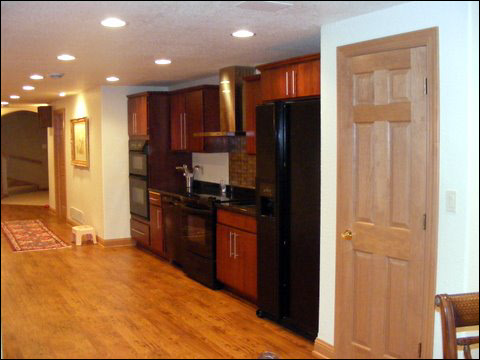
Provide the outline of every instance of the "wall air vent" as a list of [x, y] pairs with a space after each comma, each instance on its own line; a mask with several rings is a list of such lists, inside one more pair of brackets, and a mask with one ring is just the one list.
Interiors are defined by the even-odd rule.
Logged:
[[84, 213], [80, 210], [74, 207], [70, 207], [70, 215], [71, 219], [80, 224], [84, 224]]
[[65, 75], [62, 73], [53, 73], [49, 74], [49, 77], [54, 79], [58, 79], [63, 77]]

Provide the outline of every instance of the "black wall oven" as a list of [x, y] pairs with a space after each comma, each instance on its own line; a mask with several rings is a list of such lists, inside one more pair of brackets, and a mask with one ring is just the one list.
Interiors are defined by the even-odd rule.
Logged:
[[147, 162], [148, 144], [146, 140], [129, 140], [129, 175], [130, 209], [130, 213], [148, 219], [149, 215], [148, 188], [148, 173]]

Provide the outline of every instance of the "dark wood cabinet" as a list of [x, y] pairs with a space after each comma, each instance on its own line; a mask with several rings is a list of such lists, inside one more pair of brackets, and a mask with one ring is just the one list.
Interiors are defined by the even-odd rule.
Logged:
[[261, 72], [261, 89], [263, 102], [285, 99], [311, 97], [320, 95], [320, 54], [311, 54], [313, 55], [304, 56], [273, 63], [262, 65], [257, 67]]
[[148, 93], [144, 93], [144, 94], [128, 96], [128, 131], [129, 137], [135, 138], [136, 137], [144, 137], [148, 136], [149, 125], [148, 120], [149, 113], [148, 108], [149, 97]]
[[150, 246], [150, 229], [149, 224], [142, 220], [135, 218], [132, 217], [130, 221], [131, 231], [131, 236], [133, 240], [134, 240], [141, 245], [148, 247]]
[[171, 143], [171, 151], [181, 151], [185, 150], [184, 143], [184, 138], [185, 134], [184, 129], [185, 98], [184, 93], [176, 94], [170, 96], [170, 109]]
[[161, 202], [161, 195], [158, 193], [153, 191], [149, 191], [150, 213], [150, 246], [153, 251], [158, 254], [164, 257], [166, 256], [166, 249], [164, 239], [164, 229]]
[[255, 302], [257, 298], [257, 251], [256, 228], [256, 222], [255, 218], [230, 212], [229, 211], [219, 210], [217, 224], [217, 279], [234, 291]]
[[218, 129], [219, 125], [218, 86], [210, 85], [180, 90], [171, 94], [170, 110], [171, 142], [171, 151], [200, 152], [204, 152], [204, 137], [195, 135], [207, 131], [211, 128]]
[[262, 95], [261, 90], [260, 75], [252, 75], [244, 78], [243, 89], [244, 109], [245, 109], [244, 113], [245, 121], [244, 119], [246, 134], [246, 152], [253, 155], [256, 154], [256, 106], [262, 103]]
[[52, 123], [53, 113], [52, 106], [38, 106], [37, 109], [38, 117], [40, 125], [43, 128], [52, 127]]

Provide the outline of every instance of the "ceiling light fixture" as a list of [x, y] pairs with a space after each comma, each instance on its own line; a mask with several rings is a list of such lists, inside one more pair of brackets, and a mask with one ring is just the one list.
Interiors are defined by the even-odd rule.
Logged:
[[60, 91], [59, 96], [62, 97], [66, 96], [66, 93], [65, 92], [61, 92]]
[[171, 60], [167, 59], [159, 59], [155, 60], [155, 63], [160, 65], [164, 65], [171, 64]]
[[114, 82], [119, 80], [119, 78], [114, 76], [109, 76], [111, 77], [107, 77], [106, 80], [110, 82]]
[[63, 54], [58, 56], [57, 57], [58, 60], [67, 61], [75, 60], [75, 57], [71, 55], [67, 54]]
[[45, 78], [43, 76], [38, 74], [33, 74], [35, 75], [31, 75], [30, 78], [30, 79], [35, 80], [41, 80]]
[[111, 17], [112, 18], [107, 18], [102, 21], [101, 22], [102, 25], [106, 27], [116, 28], [125, 26], [126, 24], [126, 22], [120, 19]]
[[22, 87], [23, 90], [30, 91], [35, 89], [36, 88], [30, 85], [26, 85]]
[[235, 37], [241, 38], [245, 38], [254, 36], [256, 34], [252, 32], [247, 30], [239, 30], [237, 31], [232, 33], [231, 35]]
[[4, 106], [8, 105], [10, 103], [6, 101], [1, 101], [1, 105]]
[[17, 95], [10, 95], [10, 98], [13, 99], [18, 99], [21, 97]]

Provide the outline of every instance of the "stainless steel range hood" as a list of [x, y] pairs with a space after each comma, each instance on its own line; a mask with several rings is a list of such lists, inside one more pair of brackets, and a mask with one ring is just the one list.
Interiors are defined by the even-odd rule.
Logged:
[[211, 136], [246, 136], [243, 116], [244, 112], [244, 106], [242, 97], [243, 77], [255, 74], [255, 68], [251, 67], [237, 66], [232, 66], [226, 68], [220, 69], [220, 86], [219, 90], [220, 104], [220, 129], [216, 132], [195, 133], [194, 136], [200, 136], [204, 137]]

